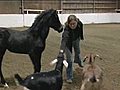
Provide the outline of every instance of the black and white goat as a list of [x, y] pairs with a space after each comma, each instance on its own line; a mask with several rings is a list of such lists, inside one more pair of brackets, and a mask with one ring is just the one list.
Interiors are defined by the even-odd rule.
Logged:
[[[83, 76], [82, 77], [82, 81], [81, 90], [84, 90], [85, 88], [85, 84], [86, 86], [87, 82], [91, 82], [92, 84], [98, 82], [102, 82], [102, 79], [103, 73], [100, 67], [94, 63], [96, 57], [100, 58], [98, 59], [103, 59], [101, 58], [100, 57], [100, 56], [96, 54], [95, 55], [93, 54], [89, 54], [85, 56], [84, 61], [84, 63], [87, 59], [88, 63], [85, 64], [83, 68], [82, 74]], [[99, 87], [100, 85], [102, 83], [99, 83]], [[100, 90], [100, 87], [99, 88]]]
[[64, 60], [64, 55], [61, 57], [56, 57], [58, 58], [54, 60], [50, 63], [53, 64], [57, 63], [55, 68], [56, 69], [48, 72], [43, 72], [37, 73], [27, 76], [24, 80], [17, 74], [16, 73], [15, 77], [18, 81], [20, 85], [25, 86], [23, 87], [28, 88], [25, 90], [61, 90], [62, 88], [63, 82], [62, 73], [63, 69], [63, 65], [66, 65], [64, 66], [68, 67], [68, 62], [67, 64], [66, 60]]

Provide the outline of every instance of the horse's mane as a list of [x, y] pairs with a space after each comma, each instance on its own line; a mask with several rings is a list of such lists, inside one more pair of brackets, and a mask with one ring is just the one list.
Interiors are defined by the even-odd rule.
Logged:
[[[36, 28], [37, 30], [39, 25], [37, 24], [41, 24], [42, 26], [43, 21], [43, 17], [47, 15], [46, 14], [50, 13], [51, 11], [51, 13], [56, 10], [51, 9], [49, 10], [44, 11], [36, 17], [34, 22], [30, 28], [31, 32], [32, 31]], [[35, 31], [36, 31], [36, 30], [35, 29]]]

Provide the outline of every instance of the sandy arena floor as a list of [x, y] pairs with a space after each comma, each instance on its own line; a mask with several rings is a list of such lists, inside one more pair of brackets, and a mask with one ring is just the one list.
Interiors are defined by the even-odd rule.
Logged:
[[[96, 60], [96, 62], [102, 69], [104, 73], [103, 85], [101, 89], [102, 90], [120, 90], [120, 24], [96, 24], [94, 25], [84, 25], [84, 30], [85, 40], [83, 41], [81, 41], [81, 54], [82, 58], [85, 54], [91, 53], [90, 52], [98, 54], [104, 59], [102, 60]], [[8, 51], [7, 51], [4, 57], [3, 64], [3, 72], [4, 76], [10, 87], [11, 88], [7, 89], [2, 87], [0, 87], [0, 90], [22, 90], [22, 87], [20, 86], [16, 86], [14, 79], [14, 74], [19, 73], [23, 78], [32, 73], [33, 73], [33, 67], [29, 57], [27, 56], [29, 55], [23, 55], [12, 53]], [[49, 63], [57, 56], [59, 49], [61, 37], [61, 34], [58, 34], [58, 33], [51, 30], [48, 36], [46, 43], [46, 48], [43, 54], [42, 59], [42, 71], [46, 71], [54, 69], [54, 66], [50, 66]], [[64, 80], [63, 89], [61, 90], [79, 90], [81, 85], [81, 70], [78, 66], [74, 64], [74, 79], [72, 84], [67, 84], [65, 81], [65, 67], [63, 72]], [[20, 30], [25, 30], [25, 28], [15, 28], [13, 29]], [[94, 89], [90, 89], [88, 90], [92, 90]], [[97, 90], [99, 89], [95, 89], [93, 90]], [[89, 86], [88, 84], [87, 89]]]

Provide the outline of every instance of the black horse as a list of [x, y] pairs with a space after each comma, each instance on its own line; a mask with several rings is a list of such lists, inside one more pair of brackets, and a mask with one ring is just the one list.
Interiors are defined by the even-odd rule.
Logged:
[[45, 48], [46, 39], [48, 35], [49, 31], [49, 27], [50, 27], [59, 32], [61, 32], [62, 28], [62, 24], [60, 23], [59, 18], [57, 14], [57, 11], [52, 9], [48, 10], [47, 10], [42, 13], [38, 16], [37, 17], [34, 22], [30, 28], [24, 31], [20, 31], [12, 30], [8, 28], [0, 28], [0, 83], [6, 85], [7, 85], [2, 73], [1, 64], [2, 66], [2, 60], [6, 50], [8, 49], [10, 51], [16, 53], [24, 54], [28, 54], [34, 66], [34, 73], [39, 72], [40, 72], [41, 68], [41, 55]]

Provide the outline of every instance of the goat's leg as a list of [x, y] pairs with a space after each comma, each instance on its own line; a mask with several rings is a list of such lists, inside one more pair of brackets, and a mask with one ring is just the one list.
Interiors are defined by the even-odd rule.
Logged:
[[40, 72], [41, 68], [41, 53], [39, 52], [37, 53], [33, 53], [29, 54], [29, 55], [34, 66], [34, 73], [39, 72]]
[[3, 57], [5, 53], [6, 50], [4, 49], [5, 50], [0, 50], [0, 83], [4, 85], [4, 87], [9, 87], [6, 82], [3, 75], [2, 70], [2, 63]]
[[82, 81], [81, 89], [79, 90], [84, 90], [85, 88], [85, 86], [88, 80], [86, 80], [86, 79]]

